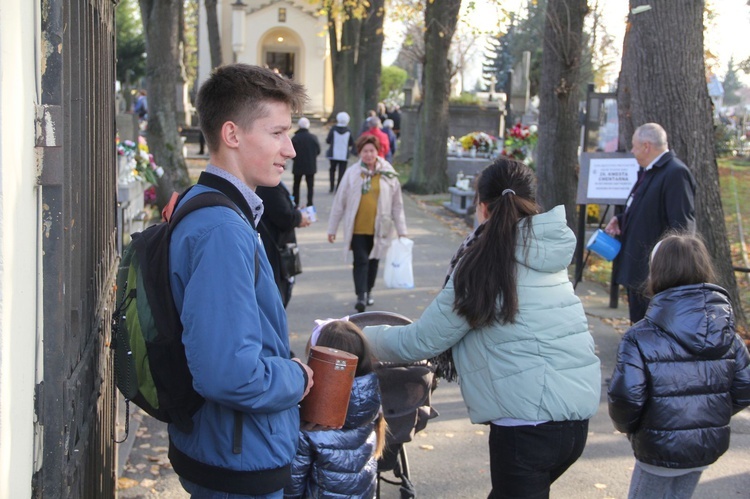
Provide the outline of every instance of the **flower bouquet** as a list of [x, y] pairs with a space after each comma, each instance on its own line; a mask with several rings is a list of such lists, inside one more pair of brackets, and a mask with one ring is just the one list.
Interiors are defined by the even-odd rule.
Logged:
[[502, 155], [522, 161], [533, 168], [533, 154], [538, 138], [537, 127], [533, 125], [527, 127], [523, 126], [519, 123], [512, 128], [506, 131], [506, 135]]
[[475, 131], [463, 136], [458, 140], [464, 150], [470, 150], [473, 148], [480, 153], [490, 154], [497, 148], [496, 139], [497, 138], [484, 132], [477, 132]]
[[146, 182], [152, 185], [156, 185], [160, 177], [164, 174], [163, 168], [157, 165], [154, 160], [153, 155], [148, 153], [148, 147], [144, 138], [139, 136], [138, 144], [129, 140], [121, 142], [118, 135], [116, 141], [117, 154], [125, 159], [126, 168], [120, 170], [120, 180], [127, 182], [138, 180]]

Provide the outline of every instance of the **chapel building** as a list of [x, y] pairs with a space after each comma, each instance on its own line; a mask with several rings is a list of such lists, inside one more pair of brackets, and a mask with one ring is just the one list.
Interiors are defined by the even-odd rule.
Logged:
[[[331, 112], [333, 105], [333, 89], [327, 28], [327, 17], [320, 14], [318, 5], [302, 0], [219, 0], [217, 6], [223, 63], [237, 62], [269, 67], [305, 86], [310, 99], [304, 113], [326, 116]], [[211, 62], [204, 0], [199, 0], [198, 86], [207, 78], [211, 70]]]

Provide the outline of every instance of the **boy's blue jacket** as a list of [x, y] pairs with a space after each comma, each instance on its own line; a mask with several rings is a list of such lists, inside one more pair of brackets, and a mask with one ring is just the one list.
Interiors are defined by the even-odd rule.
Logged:
[[[291, 361], [286, 317], [272, 271], [257, 233], [248, 220], [227, 207], [208, 207], [189, 214], [174, 230], [170, 246], [170, 279], [174, 300], [184, 328], [183, 337], [188, 364], [194, 379], [194, 387], [207, 401], [193, 417], [194, 429], [187, 435], [170, 424], [170, 458], [176, 472], [185, 479], [198, 483], [203, 472], [210, 472], [209, 488], [221, 490], [216, 480], [235, 481], [234, 493], [260, 495], [245, 488], [243, 484], [266, 481], [272, 491], [282, 490], [290, 476], [290, 464], [294, 458], [298, 440], [299, 422], [298, 404], [305, 388], [305, 374], [297, 362]], [[185, 200], [211, 188], [198, 184], [186, 194]], [[259, 272], [256, 278], [256, 257]]]

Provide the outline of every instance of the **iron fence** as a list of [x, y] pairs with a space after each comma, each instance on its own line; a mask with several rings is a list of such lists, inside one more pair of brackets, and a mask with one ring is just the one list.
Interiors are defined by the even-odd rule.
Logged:
[[43, 327], [43, 380], [37, 387], [36, 402], [37, 426], [42, 454], [37, 457], [37, 469], [32, 484], [34, 497], [67, 498], [98, 498], [115, 496], [115, 453], [111, 432], [114, 426], [112, 369], [108, 344], [117, 257], [116, 234], [115, 102], [114, 97], [115, 58], [114, 0], [40, 0], [42, 43], [41, 103], [37, 119], [45, 122], [37, 139], [41, 170], [39, 181], [42, 199]]

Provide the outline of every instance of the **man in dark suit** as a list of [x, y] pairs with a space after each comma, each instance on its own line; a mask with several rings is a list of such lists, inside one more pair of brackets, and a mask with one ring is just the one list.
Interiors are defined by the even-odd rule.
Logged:
[[640, 166], [638, 178], [629, 195], [624, 213], [612, 218], [604, 230], [611, 236], [620, 236], [622, 246], [616, 260], [617, 264], [613, 280], [627, 289], [631, 324], [644, 318], [650, 300], [643, 293], [643, 287], [648, 276], [649, 256], [652, 248], [667, 230], [682, 230], [695, 231], [695, 211], [694, 207], [695, 181], [687, 166], [668, 149], [666, 131], [657, 123], [647, 123], [637, 128], [633, 135], [631, 151]]

